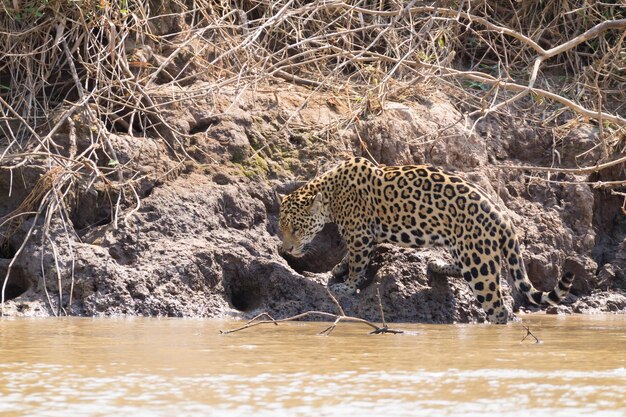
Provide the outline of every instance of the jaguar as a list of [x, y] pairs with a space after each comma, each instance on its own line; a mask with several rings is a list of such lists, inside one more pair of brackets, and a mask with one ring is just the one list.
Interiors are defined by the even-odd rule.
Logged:
[[512, 221], [505, 211], [500, 209], [480, 187], [454, 174], [430, 165], [383, 166], [375, 164], [364, 158], [352, 158], [307, 183], [288, 195], [277, 195], [280, 202], [279, 221], [283, 251], [295, 257], [304, 255], [315, 235], [328, 223], [335, 223], [347, 246], [347, 255], [332, 270], [333, 276], [347, 275], [346, 281], [332, 284], [330, 290], [337, 294], [354, 295], [365, 283], [365, 272], [376, 244], [389, 243], [411, 248], [441, 246], [449, 250], [454, 262], [430, 261], [428, 267], [432, 272], [453, 276], [463, 276], [491, 323], [506, 324], [511, 314], [503, 302], [501, 283], [501, 268], [503, 260], [516, 289], [525, 295], [531, 303], [556, 305], [569, 293], [574, 277], [570, 271], [564, 274], [550, 292], [538, 291], [529, 280], [521, 255], [519, 241]]

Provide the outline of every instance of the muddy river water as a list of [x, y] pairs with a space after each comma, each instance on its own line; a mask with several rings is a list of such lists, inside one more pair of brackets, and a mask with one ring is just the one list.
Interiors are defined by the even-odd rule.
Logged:
[[0, 416], [315, 416], [565, 416], [626, 416], [626, 316], [562, 316], [524, 315], [523, 321], [542, 342], [520, 341], [525, 332], [520, 325], [394, 325], [413, 332], [402, 335], [367, 335], [368, 329], [357, 324], [340, 325], [329, 337], [315, 335], [326, 326], [322, 323], [295, 323], [257, 328], [222, 336], [218, 330], [234, 328], [240, 323], [231, 321], [164, 319], [0, 319]]

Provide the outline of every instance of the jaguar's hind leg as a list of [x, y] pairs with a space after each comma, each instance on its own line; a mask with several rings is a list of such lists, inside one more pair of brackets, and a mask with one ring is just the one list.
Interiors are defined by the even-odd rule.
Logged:
[[500, 277], [498, 273], [493, 274], [489, 273], [483, 275], [479, 273], [480, 269], [474, 268], [464, 270], [463, 275], [481, 306], [486, 313], [489, 321], [495, 324], [506, 324], [510, 314], [504, 305], [501, 294], [500, 281]]

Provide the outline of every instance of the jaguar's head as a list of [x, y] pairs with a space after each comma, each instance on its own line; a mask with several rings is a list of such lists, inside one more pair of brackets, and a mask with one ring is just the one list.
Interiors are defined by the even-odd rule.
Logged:
[[326, 221], [321, 193], [314, 194], [304, 190], [300, 189], [286, 196], [276, 193], [280, 202], [279, 227], [282, 234], [283, 249], [287, 253], [295, 257], [300, 257], [304, 255], [308, 245], [313, 239], [318, 232], [322, 230]]

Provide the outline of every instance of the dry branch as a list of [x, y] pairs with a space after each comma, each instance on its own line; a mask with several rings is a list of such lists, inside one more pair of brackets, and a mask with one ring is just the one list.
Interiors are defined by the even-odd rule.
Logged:
[[[230, 330], [220, 331], [221, 334], [228, 334], [248, 329], [255, 326], [271, 324], [277, 325], [280, 323], [288, 322], [313, 317], [320, 317], [334, 320], [332, 324], [318, 333], [320, 335], [330, 335], [340, 322], [350, 322], [359, 323], [368, 326], [373, 329], [369, 334], [380, 334], [384, 333], [401, 334], [405, 331], [389, 328], [384, 321], [384, 315], [380, 295], [377, 291], [380, 311], [383, 322], [383, 326], [381, 327], [367, 320], [360, 318], [346, 315], [338, 301], [327, 288], [327, 292], [333, 302], [337, 307], [341, 314], [337, 314], [319, 311], [309, 311], [282, 319], [273, 319], [269, 314], [265, 312], [258, 315], [253, 318], [244, 325]], [[261, 318], [267, 318], [262, 321]]]
[[[546, 90], [531, 87], [495, 78], [486, 74], [474, 71], [462, 71], [431, 64], [420, 62], [419, 66], [439, 72], [444, 76], [452, 76], [466, 79], [494, 86], [500, 87], [506, 90], [525, 94], [516, 96], [517, 99], [521, 98], [528, 93], [532, 93], [540, 97], [548, 98], [565, 106], [588, 119], [610, 122], [614, 123], [620, 126], [626, 126], [626, 119], [622, 117], [603, 112], [599, 112], [587, 109], [575, 103], [571, 100]], [[511, 103], [510, 99], [507, 104]]]
[[554, 172], [577, 174], [581, 175], [595, 173], [610, 167], [617, 165], [626, 163], [626, 156], [625, 156], [612, 161], [588, 167], [580, 168], [566, 168], [546, 167], [532, 166], [510, 165], [498, 165], [497, 167], [506, 169], [527, 170], [533, 171]]
[[[262, 313], [248, 322], [243, 326], [229, 330], [220, 331], [221, 334], [228, 334], [236, 332], [260, 325], [274, 324], [275, 325], [286, 322], [295, 321], [302, 319], [314, 317], [320, 317], [334, 320], [334, 322], [331, 326], [327, 327], [318, 334], [329, 335], [339, 322], [353, 322], [363, 324], [373, 329], [371, 334], [390, 333], [396, 334], [400, 333], [404, 333], [404, 331], [381, 327], [367, 320], [356, 317], [319, 311], [308, 311], [303, 313], [277, 320], [273, 319], [266, 313]], [[270, 319], [264, 320], [259, 320], [260, 316], [268, 317]]]

